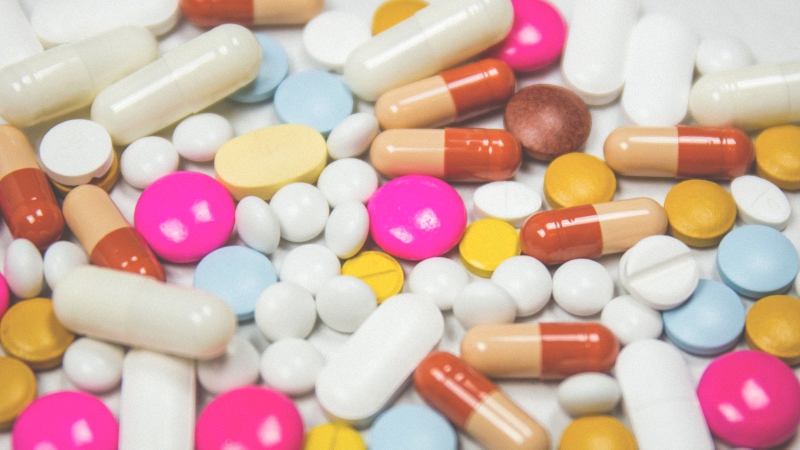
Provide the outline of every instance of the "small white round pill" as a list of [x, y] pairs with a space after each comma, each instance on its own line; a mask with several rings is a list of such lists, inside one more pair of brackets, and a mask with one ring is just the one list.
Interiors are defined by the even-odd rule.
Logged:
[[737, 205], [739, 216], [746, 224], [759, 224], [771, 227], [781, 231], [787, 227], [791, 213], [791, 207], [788, 199], [781, 189], [766, 179], [751, 175], [744, 175], [733, 180], [730, 187], [731, 193]]
[[606, 413], [614, 409], [621, 399], [621, 392], [617, 381], [607, 374], [590, 372], [573, 375], [567, 378], [560, 383], [557, 390], [557, 399], [561, 407], [569, 414], [573, 416], [581, 416]]
[[88, 256], [82, 247], [70, 241], [57, 241], [49, 246], [45, 252], [43, 258], [43, 273], [45, 281], [50, 288], [54, 289], [59, 280], [68, 272], [74, 268], [89, 264], [89, 260]]
[[751, 50], [742, 40], [733, 36], [713, 35], [701, 40], [697, 47], [696, 60], [696, 67], [699, 73], [703, 75], [737, 69], [755, 64], [755, 59]]
[[628, 295], [624, 295], [612, 299], [603, 309], [600, 320], [602, 324], [612, 331], [623, 346], [638, 340], [649, 339], [657, 339], [662, 334], [663, 328], [662, 314]]
[[270, 202], [270, 206], [280, 222], [281, 237], [290, 242], [306, 242], [318, 236], [324, 229], [329, 213], [329, 207], [326, 198], [318, 188], [310, 184], [301, 182], [295, 182], [282, 187], [275, 193]]
[[125, 351], [123, 347], [86, 337], [76, 340], [69, 346], [63, 356], [62, 367], [65, 376], [75, 387], [92, 393], [99, 394], [107, 392], [119, 385], [121, 379], [123, 362]]
[[314, 295], [325, 282], [341, 273], [341, 264], [337, 256], [327, 247], [317, 244], [307, 244], [296, 247], [287, 253], [281, 263], [279, 270], [279, 280], [288, 281], [295, 283]]
[[447, 258], [441, 257], [434, 257], [419, 261], [410, 274], [408, 280], [408, 285], [410, 292], [427, 296], [443, 311], [452, 309], [456, 297], [469, 281], [469, 276], [463, 265]]
[[246, 339], [235, 334], [227, 346], [224, 354], [214, 359], [198, 361], [197, 366], [197, 376], [199, 384], [207, 391], [215, 396], [232, 389], [256, 383], [259, 377], [260, 359], [259, 351]]
[[306, 51], [313, 61], [326, 69], [342, 72], [346, 61], [351, 52], [359, 45], [371, 38], [371, 31], [369, 25], [359, 16], [339, 11], [331, 11], [320, 14], [307, 23], [303, 30], [302, 41]]
[[259, 197], [247, 196], [237, 203], [235, 214], [235, 224], [238, 235], [247, 246], [268, 255], [274, 252], [280, 243], [281, 233], [279, 220], [268, 203]]
[[365, 206], [361, 202], [353, 201], [340, 204], [333, 209], [326, 223], [325, 230], [325, 245], [337, 256], [342, 259], [347, 259], [355, 255], [362, 247], [366, 241], [369, 231], [369, 215]]
[[317, 376], [325, 364], [324, 358], [318, 350], [312, 344], [305, 340], [296, 338], [287, 338], [270, 344], [261, 357], [260, 368], [261, 376], [267, 385], [290, 396], [298, 396], [313, 391]]
[[49, 130], [43, 137], [39, 147], [39, 155], [42, 170], [55, 182], [68, 186], [75, 186], [88, 183], [94, 178], [99, 178], [106, 174], [111, 167], [114, 156], [114, 150], [110, 136], [103, 126], [93, 121], [82, 119], [74, 119], [60, 123]]
[[480, 279], [469, 283], [457, 293], [453, 306], [454, 315], [461, 325], [467, 330], [479, 325], [512, 323], [516, 316], [516, 307], [512, 298], [504, 289], [488, 280]]
[[188, 117], [179, 123], [173, 132], [172, 141], [179, 154], [187, 160], [201, 162], [213, 160], [218, 149], [225, 143], [233, 138], [234, 132], [230, 122], [225, 118], [219, 115], [211, 113], [203, 113]]
[[522, 183], [514, 181], [496, 181], [484, 185], [475, 190], [473, 197], [475, 214], [479, 218], [496, 218], [507, 222], [516, 228], [520, 228], [527, 218], [541, 209], [542, 203], [541, 195]]
[[156, 136], [149, 136], [138, 139], [129, 145], [122, 154], [120, 162], [121, 175], [126, 182], [137, 189], [144, 189], [158, 179], [177, 170], [179, 165], [179, 155], [174, 145], [166, 139]]
[[343, 275], [332, 278], [322, 285], [316, 295], [316, 307], [319, 317], [326, 325], [335, 330], [344, 333], [353, 333], [361, 324], [377, 307], [377, 300], [372, 288], [360, 279], [352, 276]]
[[332, 159], [336, 160], [340, 159], [357, 157], [363, 154], [369, 147], [379, 132], [379, 124], [376, 117], [370, 113], [356, 113], [349, 116], [343, 120], [332, 130], [327, 139], [328, 152]]
[[374, 168], [364, 161], [354, 158], [345, 158], [330, 163], [321, 173], [317, 182], [317, 186], [332, 208], [346, 202], [355, 201], [366, 203], [378, 187], [378, 175]]
[[4, 275], [10, 290], [21, 299], [26, 299], [38, 296], [42, 292], [44, 278], [43, 269], [43, 259], [39, 251], [31, 241], [23, 238], [13, 239], [6, 250], [4, 261]]
[[551, 296], [553, 287], [552, 278], [549, 271], [543, 263], [532, 257], [524, 255], [520, 255], [505, 260], [496, 268], [491, 277], [491, 281], [500, 286], [510, 294], [516, 305], [518, 318], [534, 314], [544, 308]]
[[599, 263], [593, 260], [585, 259], [575, 259], [566, 262], [559, 267], [553, 275], [553, 298], [560, 307], [569, 313], [578, 316], [589, 316], [600, 312], [607, 303], [612, 299], [614, 291], [613, 281], [607, 270]]
[[271, 341], [291, 337], [304, 338], [310, 334], [316, 321], [316, 308], [312, 294], [297, 284], [291, 282], [281, 281], [273, 284], [263, 291], [257, 300], [254, 312], [255, 323], [261, 332]]

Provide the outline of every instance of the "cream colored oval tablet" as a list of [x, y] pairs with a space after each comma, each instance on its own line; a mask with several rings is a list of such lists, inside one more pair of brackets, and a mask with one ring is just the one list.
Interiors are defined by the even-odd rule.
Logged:
[[222, 183], [237, 201], [247, 196], [256, 196], [268, 201], [282, 186], [295, 182], [315, 183], [326, 163], [327, 149], [325, 138], [317, 131], [305, 125], [291, 124], [284, 124], [257, 129], [229, 141], [219, 149], [214, 160], [216, 179]]

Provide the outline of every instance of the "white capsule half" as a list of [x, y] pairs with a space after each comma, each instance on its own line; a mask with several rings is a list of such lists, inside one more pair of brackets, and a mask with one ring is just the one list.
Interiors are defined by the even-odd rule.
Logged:
[[41, 52], [43, 48], [25, 14], [16, 0], [0, 0], [0, 68]]

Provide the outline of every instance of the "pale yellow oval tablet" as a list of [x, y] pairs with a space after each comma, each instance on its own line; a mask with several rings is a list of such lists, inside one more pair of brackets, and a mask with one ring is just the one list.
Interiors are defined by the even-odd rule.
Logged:
[[281, 187], [294, 182], [303, 182], [314, 184], [326, 164], [327, 148], [325, 139], [319, 132], [305, 125], [293, 124], [283, 124], [257, 129], [228, 141], [217, 152], [214, 162], [216, 177], [226, 188], [237, 201], [247, 196], [256, 196], [268, 201]]

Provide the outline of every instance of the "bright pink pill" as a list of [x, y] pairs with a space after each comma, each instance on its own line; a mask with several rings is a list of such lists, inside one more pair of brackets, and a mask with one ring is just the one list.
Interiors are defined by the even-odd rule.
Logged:
[[450, 185], [433, 177], [418, 175], [411, 175], [396, 178], [383, 185], [372, 196], [367, 206], [370, 223], [370, 232], [375, 242], [386, 252], [397, 257], [410, 260], [421, 260], [441, 255], [453, 248], [459, 241], [466, 227], [467, 214], [465, 206], [459, 195]]
[[13, 450], [40, 450], [47, 449], [70, 450], [116, 450], [118, 443], [118, 425], [111, 411], [98, 399], [85, 393], [74, 391], [61, 391], [40, 397], [32, 402], [16, 419], [11, 436]]
[[232, 449], [253, 450], [299, 450], [302, 446], [304, 429], [300, 414], [290, 399], [275, 390], [257, 386], [248, 386], [228, 391], [215, 398], [202, 412], [198, 419], [195, 432], [196, 450], [228, 450]]
[[7, 283], [2, 273], [0, 273], [0, 318], [2, 318], [4, 314], [8, 307], [9, 301], [9, 291]]
[[512, 0], [515, 15], [512, 28], [507, 37], [488, 51], [486, 56], [501, 59], [517, 72], [524, 72], [533, 71], [544, 67], [557, 60], [562, 53], [566, 37], [566, 24], [560, 13], [549, 3], [539, 0]]
[[776, 357], [757, 351], [746, 350], [725, 354], [711, 362], [700, 379], [697, 390], [702, 409], [710, 429], [715, 435], [735, 446], [761, 449], [775, 446], [789, 439], [795, 432], [800, 424], [800, 383], [791, 368]]
[[134, 216], [135, 227], [142, 235], [147, 243], [158, 256], [169, 261], [179, 263], [195, 262], [224, 244], [230, 236], [234, 223], [235, 208], [231, 195], [220, 183], [210, 176], [196, 172], [185, 171], [172, 173], [157, 180], [145, 189], [136, 204]]

